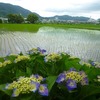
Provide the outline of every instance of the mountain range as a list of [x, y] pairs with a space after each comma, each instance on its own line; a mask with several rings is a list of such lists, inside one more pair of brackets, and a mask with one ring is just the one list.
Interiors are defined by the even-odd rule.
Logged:
[[91, 18], [80, 16], [75, 16], [77, 17], [73, 16], [65, 15], [58, 16], [58, 15], [51, 17], [43, 17], [38, 14], [34, 12], [32, 12], [24, 8], [19, 6], [6, 3], [0, 3], [0, 17], [7, 17], [8, 14], [20, 14], [24, 17], [27, 17], [30, 13], [34, 13], [38, 15], [41, 19], [45, 18], [46, 19], [50, 19], [54, 20], [52, 19], [63, 20], [71, 20], [82, 21], [86, 21], [90, 19]]

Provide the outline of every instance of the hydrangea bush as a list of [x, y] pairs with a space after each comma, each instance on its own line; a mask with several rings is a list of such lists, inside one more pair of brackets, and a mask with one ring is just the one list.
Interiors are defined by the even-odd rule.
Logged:
[[39, 94], [44, 96], [48, 96], [48, 92], [47, 85], [45, 84], [41, 84], [41, 82], [45, 80], [42, 76], [36, 75], [32, 75], [29, 77], [21, 77], [18, 79], [16, 80], [18, 81], [14, 81], [11, 83], [6, 85], [5, 89], [12, 90], [13, 90], [13, 92], [12, 96], [15, 97], [19, 96], [19, 94], [26, 94], [31, 92], [35, 92], [34, 93], [38, 90]]
[[84, 62], [78, 58], [63, 52], [59, 53], [55, 53], [47, 54], [45, 50], [38, 47], [30, 50], [26, 52], [26, 54], [21, 53], [17, 55], [15, 54], [10, 54], [5, 57], [0, 57], [0, 100], [99, 100], [100, 98], [100, 63], [89, 60], [89, 62]]

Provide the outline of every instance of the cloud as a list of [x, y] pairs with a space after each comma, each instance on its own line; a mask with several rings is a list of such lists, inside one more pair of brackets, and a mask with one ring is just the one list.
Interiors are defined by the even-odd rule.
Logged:
[[84, 10], [93, 11], [100, 11], [100, 3], [99, 2], [95, 2], [97, 3], [94, 3], [90, 5], [86, 6]]
[[[79, 16], [89, 16], [87, 17], [91, 16], [96, 18], [97, 16], [100, 17], [99, 13], [100, 15], [100, 5], [99, 0], [91, 0], [91, 3], [90, 1], [86, 2], [77, 2], [79, 3], [75, 2], [70, 2], [68, 5], [67, 7], [67, 5], [62, 7], [61, 5], [60, 7], [56, 6], [51, 8], [51, 7], [46, 8], [45, 11], [45, 12], [49, 12], [50, 13], [62, 15], [67, 14], [67, 15], [70, 14], [68, 15]], [[77, 1], [79, 0], [75, 0]]]
[[94, 18], [100, 17], [100, 0], [0, 0], [0, 2], [3, 1], [1, 2], [9, 3], [21, 6], [27, 9], [33, 11], [31, 12], [35, 12], [41, 15], [42, 16], [51, 16], [58, 15], [62, 15], [67, 14], [65, 15], [80, 16], [78, 15], [83, 16], [91, 16], [96, 17]]

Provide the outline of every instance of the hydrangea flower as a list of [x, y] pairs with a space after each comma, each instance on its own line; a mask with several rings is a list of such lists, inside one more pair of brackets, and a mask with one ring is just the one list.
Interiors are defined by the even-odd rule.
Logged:
[[14, 81], [11, 83], [6, 85], [5, 89], [12, 90], [13, 90], [13, 92], [12, 96], [15, 97], [19, 96], [20, 94], [24, 94], [32, 92], [36, 93], [34, 92], [38, 91], [40, 95], [47, 96], [48, 96], [48, 89], [46, 84], [41, 84], [41, 80], [42, 82], [44, 78], [42, 76], [36, 75], [32, 75], [29, 77], [23, 77], [25, 76], [19, 77], [20, 78], [16, 80], [18, 81]]
[[77, 88], [77, 83], [74, 81], [76, 80], [68, 79], [66, 83], [66, 87], [67, 87], [69, 91], [71, 91], [76, 88]]
[[98, 78], [97, 81], [100, 82], [100, 75], [98, 75], [97, 78]]
[[48, 91], [47, 84], [41, 84], [39, 88], [39, 94], [40, 94], [44, 96], [48, 96]]
[[88, 80], [87, 76], [84, 71], [76, 71], [76, 69], [74, 68], [70, 68], [70, 70], [66, 71], [62, 72], [64, 73], [59, 74], [57, 79], [56, 82], [59, 83], [65, 82], [66, 84], [67, 89], [70, 91], [76, 88], [77, 88], [77, 84], [80, 83], [82, 85], [88, 85]]
[[93, 66], [97, 65], [96, 64], [96, 62], [92, 61], [89, 63]]
[[56, 81], [58, 83], [60, 83], [64, 81], [66, 77], [65, 73], [61, 73], [61, 75], [60, 73]]
[[14, 54], [12, 53], [8, 56], [13, 56], [17, 57], [18, 55], [19, 54]]
[[47, 50], [41, 49], [38, 47], [37, 48], [39, 52], [40, 50], [40, 53], [44, 54], [46, 51]]
[[38, 46], [37, 48], [33, 48], [27, 52], [29, 53], [27, 54], [39, 54], [37, 53], [43, 54], [47, 51], [43, 49], [40, 49]]
[[95, 66], [95, 68], [100, 68], [100, 63], [98, 62], [94, 62]]
[[91, 64], [89, 63], [83, 62], [83, 65], [86, 65], [87, 67], [91, 67]]
[[53, 62], [51, 61], [55, 62], [61, 59], [62, 58], [61, 55], [62, 54], [52, 53], [50, 55], [49, 53], [46, 57], [45, 55], [45, 59], [44, 57], [45, 62]]
[[96, 68], [100, 68], [100, 63], [99, 62], [91, 61], [90, 62], [91, 66], [94, 66]]
[[3, 62], [0, 62], [0, 66], [1, 68], [3, 64], [1, 63]]
[[29, 60], [31, 58], [28, 56], [22, 55], [18, 55], [14, 62], [16, 63], [21, 61], [24, 60]]
[[13, 63], [9, 60], [5, 60], [2, 64], [2, 62], [0, 62], [0, 67], [5, 67], [7, 65]]
[[2, 65], [3, 66], [5, 66], [12, 63], [10, 60], [7, 60], [3, 62]]
[[76, 59], [78, 58], [74, 56], [70, 56], [69, 59]]

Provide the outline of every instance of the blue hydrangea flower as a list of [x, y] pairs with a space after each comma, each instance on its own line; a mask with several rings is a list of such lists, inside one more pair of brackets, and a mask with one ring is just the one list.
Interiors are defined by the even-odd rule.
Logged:
[[8, 89], [9, 85], [9, 83], [7, 83], [5, 87], [5, 89]]
[[[88, 85], [89, 83], [88, 78], [85, 72], [83, 71], [78, 71], [74, 68], [70, 68], [70, 70], [66, 71], [62, 72], [64, 73], [59, 74], [59, 75], [56, 81], [58, 83], [59, 83], [63, 82], [61, 83], [66, 82], [66, 86], [69, 91], [71, 91], [75, 89], [76, 87], [77, 89], [77, 84], [79, 83], [83, 86], [84, 85]], [[62, 85], [64, 85], [63, 83]]]
[[28, 51], [29, 56], [30, 55], [34, 52], [30, 50], [31, 51]]
[[88, 79], [89, 78], [85, 77], [81, 80], [81, 85], [88, 85], [89, 83]]
[[43, 49], [41, 51], [43, 54], [47, 51]]
[[43, 54], [47, 51], [43, 49], [41, 49], [39, 48], [41, 47], [37, 47], [38, 51], [39, 51]]
[[34, 92], [36, 92], [38, 89], [40, 85], [40, 83], [32, 81], [31, 84], [32, 84], [34, 88], [31, 90]]
[[70, 79], [68, 79], [66, 85], [66, 86], [68, 89], [70, 91], [76, 88], [77, 88], [77, 84], [74, 80]]
[[94, 61], [90, 62], [91, 65], [94, 66], [96, 65]]
[[56, 81], [58, 83], [60, 83], [64, 81], [66, 76], [65, 73], [61, 73], [61, 75], [60, 73]]
[[19, 96], [20, 92], [19, 90], [15, 88], [14, 90], [13, 88], [13, 92], [12, 97], [16, 97]]
[[45, 78], [44, 78], [41, 76], [37, 74], [33, 75], [39, 80], [41, 81], [45, 81], [47, 79]]
[[44, 96], [48, 96], [48, 89], [46, 84], [41, 84], [39, 88], [39, 94]]
[[76, 71], [76, 69], [74, 68], [70, 68], [69, 71]]

